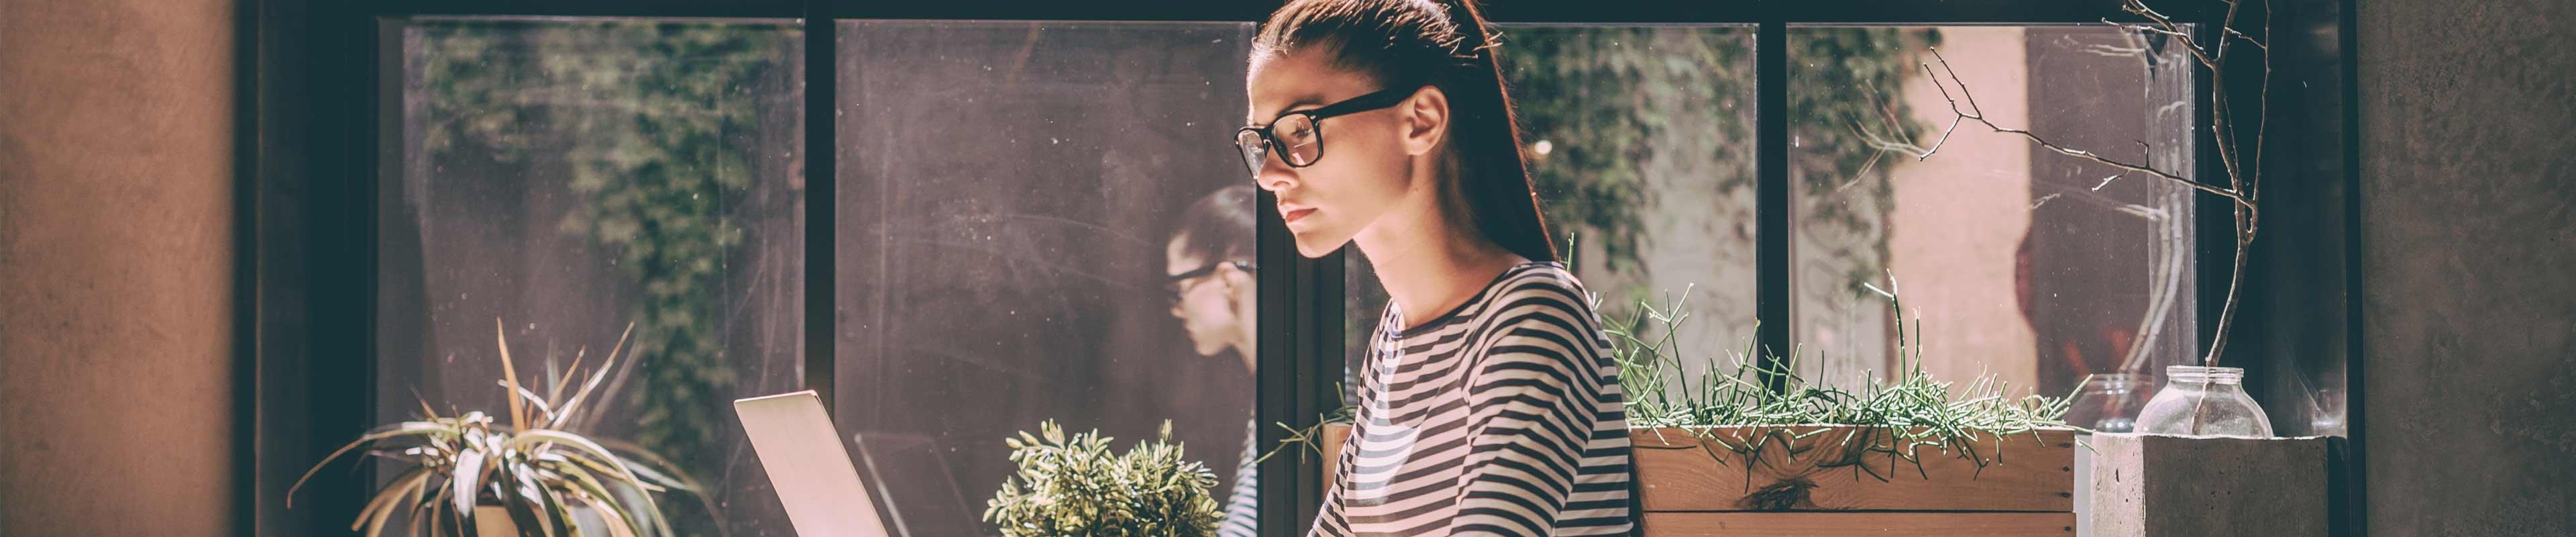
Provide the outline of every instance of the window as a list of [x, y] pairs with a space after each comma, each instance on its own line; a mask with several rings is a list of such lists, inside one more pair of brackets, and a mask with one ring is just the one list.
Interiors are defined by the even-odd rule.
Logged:
[[[1677, 336], [1684, 349], [1740, 349], [1753, 332], [1755, 276], [1753, 30], [1741, 25], [1606, 26], [1514, 24], [1501, 29], [1505, 75], [1521, 119], [1532, 178], [1562, 257], [1599, 300], [1604, 319], [1629, 319], [1643, 302], [1660, 310], [1679, 301], [1692, 318]], [[1346, 248], [1346, 394], [1355, 394], [1369, 336], [1388, 299], [1357, 248]], [[1693, 361], [1693, 375], [1706, 364]]]
[[[2186, 189], [2068, 159], [1972, 124], [1953, 134], [1939, 154], [1922, 159], [1953, 113], [1923, 69], [1937, 45], [1999, 123], [2035, 128], [2079, 147], [2144, 147], [2157, 167], [2190, 170], [2192, 82], [2179, 55], [2110, 26], [1792, 26], [1787, 37], [1793, 238], [1793, 343], [1801, 376], [1845, 387], [1890, 376], [1896, 343], [1891, 304], [1866, 286], [1901, 284], [1910, 320], [1921, 320], [1927, 372], [1960, 383], [1989, 372], [2012, 385], [2064, 397], [2090, 376], [2152, 373], [2194, 357], [2191, 201]], [[1753, 31], [1746, 27], [1508, 25], [1503, 52], [1545, 211], [1577, 274], [1600, 299], [1606, 320], [1625, 323], [1641, 302], [1663, 308], [1678, 303], [1690, 316], [1676, 342], [1695, 375], [1708, 358], [1734, 360], [1753, 336], [1756, 302]], [[1354, 248], [1347, 271], [1345, 383], [1356, 386], [1359, 360], [1386, 296]], [[2141, 403], [2156, 386], [2138, 374], [2129, 405]]]
[[801, 30], [789, 22], [566, 18], [422, 18], [403, 22], [393, 42], [400, 59], [385, 82], [400, 84], [381, 112], [400, 137], [381, 140], [389, 156], [378, 187], [376, 417], [380, 424], [416, 418], [424, 404], [444, 415], [506, 406], [495, 329], [507, 337], [522, 382], [547, 381], [579, 360], [585, 371], [598, 366], [631, 324], [632, 336], [622, 362], [568, 428], [610, 442], [631, 443], [670, 459], [711, 490], [707, 502], [670, 502], [667, 508], [684, 532], [746, 536], [791, 535], [781, 508], [729, 408], [733, 398], [791, 391], [802, 385], [802, 177]]
[[[1954, 114], [1927, 65], [1955, 98], [1963, 81], [1984, 113], [2003, 126], [2027, 128], [2071, 147], [2126, 152], [2121, 158], [2175, 170], [2192, 170], [2193, 76], [2180, 52], [2113, 26], [1792, 26], [1789, 31], [1791, 181], [1795, 194], [1795, 329], [1803, 375], [1855, 386], [1865, 372], [1885, 374], [1895, 367], [1895, 318], [1886, 300], [1862, 285], [1897, 285], [1907, 308], [1904, 320], [1925, 345], [1923, 367], [1936, 378], [1962, 383], [1984, 372], [2013, 385], [2065, 397], [2090, 375], [2153, 374], [2195, 358], [2192, 204], [2189, 189], [2039, 149], [2024, 139], [1968, 123], [1941, 140]], [[2157, 386], [2144, 382], [2135, 404]]]
[[[802, 7], [843, 16], [799, 20], [786, 2], [703, 8], [567, 6], [522, 14], [421, 15], [446, 9], [403, 2], [354, 9], [334, 25], [386, 15], [375, 55], [348, 60], [375, 90], [321, 97], [366, 110], [345, 118], [350, 166], [375, 172], [361, 208], [315, 221], [372, 230], [373, 244], [325, 248], [323, 268], [373, 275], [365, 296], [313, 309], [370, 322], [316, 349], [368, 348], [371, 371], [312, 380], [359, 384], [374, 424], [410, 418], [425, 399], [437, 411], [504, 404], [493, 322], [508, 339], [521, 376], [599, 357], [632, 322], [636, 352], [584, 431], [668, 454], [712, 488], [707, 502], [671, 506], [686, 530], [746, 536], [790, 534], [783, 512], [725, 404], [733, 398], [825, 387], [856, 462], [887, 492], [879, 500], [902, 535], [986, 535], [983, 505], [1013, 468], [1001, 439], [1049, 419], [1134, 442], [1170, 419], [1177, 439], [1219, 475], [1218, 500], [1227, 500], [1249, 446], [1267, 449], [1283, 432], [1269, 422], [1310, 423], [1272, 403], [1346, 384], [1385, 298], [1356, 248], [1340, 264], [1251, 262], [1292, 257], [1289, 244], [1259, 240], [1251, 221], [1267, 208], [1226, 143], [1244, 115], [1244, 55], [1263, 6], [1176, 13], [1119, 5], [1074, 21], [1051, 8], [989, 16], [932, 4], [889, 12], [817, 0]], [[2031, 13], [1893, 6], [1864, 21], [1825, 3], [1716, 14], [1526, 8], [1501, 12], [1505, 78], [1519, 103], [1533, 178], [1563, 251], [1612, 320], [1679, 301], [1691, 318], [1678, 338], [1685, 357], [1727, 357], [1750, 341], [1799, 350], [1801, 374], [1843, 384], [1890, 372], [1896, 316], [1863, 286], [1900, 282], [1934, 376], [1957, 381], [1985, 371], [2053, 395], [2075, 390], [2087, 375], [2157, 370], [2195, 355], [2198, 269], [2193, 194], [2143, 177], [2125, 177], [1965, 124], [1929, 159], [1918, 158], [1949, 124], [1949, 104], [1922, 69], [1935, 45], [1998, 122], [2054, 135], [2074, 147], [2128, 150], [2164, 169], [2197, 170], [2206, 135], [2193, 129], [2204, 82], [2162, 42], [2094, 23], [2102, 8], [2043, 3]], [[1291, 477], [1315, 465], [1282, 456], [1255, 471]], [[1309, 485], [1264, 482], [1273, 499], [1320, 496]], [[1253, 302], [1257, 281], [1295, 304]], [[1253, 335], [1298, 343], [1261, 356]], [[1275, 526], [1297, 502], [1262, 502]], [[2139, 402], [2155, 384], [2134, 378]]]
[[[1254, 418], [1249, 330], [1197, 326], [1239, 324], [1251, 315], [1252, 275], [1231, 267], [1171, 284], [1211, 308], [1177, 308], [1166, 276], [1221, 262], [1199, 256], [1183, 268], [1167, 264], [1167, 247], [1181, 234], [1250, 260], [1255, 203], [1239, 159], [1224, 144], [1245, 113], [1244, 62], [1252, 27], [1241, 23], [1142, 23], [847, 21], [840, 23], [838, 213], [837, 422], [888, 489], [891, 515], [912, 535], [977, 535], [990, 531], [980, 517], [986, 502], [1015, 469], [1003, 440], [1051, 418], [1076, 431], [1099, 429], [1125, 449], [1170, 419], [1189, 456], [1219, 473], [1218, 501], [1226, 502]], [[1180, 229], [1190, 206], [1230, 188], [1241, 196], [1212, 199], [1241, 226]]]

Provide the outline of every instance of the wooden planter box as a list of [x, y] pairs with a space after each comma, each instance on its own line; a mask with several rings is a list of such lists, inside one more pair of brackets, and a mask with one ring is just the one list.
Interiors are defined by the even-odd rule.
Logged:
[[[1723, 427], [1694, 432], [1680, 429], [1630, 429], [1645, 536], [1724, 535], [1901, 535], [2074, 536], [2073, 498], [2075, 444], [2072, 430], [2052, 430], [1974, 442], [1974, 460], [1930, 446], [1915, 448], [1918, 465], [1865, 447], [1886, 442], [1872, 439], [1870, 429], [1834, 426]], [[1334, 460], [1350, 428], [1336, 424], [1325, 429], [1326, 461]], [[1761, 445], [1754, 462], [1735, 450]], [[1335, 468], [1325, 464], [1325, 479], [1331, 482]]]

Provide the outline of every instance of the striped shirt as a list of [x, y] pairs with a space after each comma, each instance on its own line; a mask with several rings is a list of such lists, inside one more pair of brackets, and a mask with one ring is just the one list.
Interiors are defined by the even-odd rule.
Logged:
[[1630, 449], [1617, 366], [1580, 282], [1556, 263], [1527, 263], [1508, 270], [1455, 310], [1412, 329], [1403, 329], [1401, 312], [1390, 302], [1373, 337], [1354, 434], [1346, 440], [1311, 536], [1444, 535], [1624, 535], [1630, 533]]
[[1255, 451], [1257, 427], [1256, 421], [1248, 421], [1242, 456], [1236, 469], [1235, 480], [1218, 533], [1218, 537], [1258, 537], [1258, 482], [1256, 461], [1258, 457]]

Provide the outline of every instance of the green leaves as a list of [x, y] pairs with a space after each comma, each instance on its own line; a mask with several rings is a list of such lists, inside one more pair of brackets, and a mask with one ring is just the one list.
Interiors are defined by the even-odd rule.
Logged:
[[[577, 506], [597, 511], [605, 520], [636, 536], [667, 536], [673, 533], [653, 495], [673, 491], [698, 492], [694, 483], [654, 455], [617, 442], [604, 442], [550, 427], [568, 422], [571, 410], [588, 397], [622, 353], [614, 349], [587, 382], [567, 395], [561, 388], [580, 376], [578, 361], [567, 375], [549, 371], [551, 386], [544, 397], [515, 381], [514, 367], [506, 367], [502, 385], [510, 391], [512, 422], [540, 426], [534, 429], [502, 424], [482, 411], [390, 424], [370, 432], [324, 458], [289, 490], [289, 499], [320, 468], [348, 453], [365, 447], [368, 455], [409, 464], [368, 502], [350, 528], [370, 536], [381, 535], [397, 510], [408, 509], [411, 534], [446, 535], [446, 528], [470, 532], [477, 506], [499, 506], [521, 530], [536, 535], [610, 536], [611, 528], [584, 528], [570, 510]], [[508, 355], [507, 341], [498, 341], [501, 356]]]
[[[1629, 394], [1628, 415], [1631, 427], [1705, 428], [1724, 426], [1850, 425], [1871, 428], [1874, 433], [1853, 438], [1863, 445], [1841, 452], [1851, 460], [1824, 466], [1850, 466], [1884, 480], [1887, 476], [1856, 464], [1864, 454], [1885, 454], [1919, 465], [1918, 450], [1926, 448], [1972, 460], [1980, 467], [1998, 458], [2003, 437], [2025, 435], [2036, 441], [2041, 428], [2072, 428], [2062, 421], [2072, 399], [2029, 394], [2014, 398], [2011, 387], [1988, 374], [1953, 392], [1954, 383], [1932, 378], [1923, 368], [1923, 346], [1909, 336], [1920, 333], [1919, 319], [1911, 330], [1898, 325], [1898, 363], [1893, 380], [1872, 376], [1868, 384], [1857, 389], [1816, 384], [1797, 374], [1798, 351], [1766, 368], [1759, 364], [1752, 341], [1725, 364], [1710, 352], [1703, 374], [1691, 376], [1672, 335], [1687, 318], [1681, 300], [1662, 307], [1641, 301], [1629, 320], [1605, 322], [1613, 356], [1621, 363], [1623, 392]], [[1734, 442], [1712, 435], [1700, 435], [1741, 455], [1759, 452], [1760, 442]], [[1900, 319], [1904, 310], [1892, 283], [1886, 290], [1865, 283], [1865, 288], [1886, 299]], [[1785, 389], [1773, 391], [1760, 382], [1766, 376], [1779, 376]], [[1772, 435], [1760, 435], [1758, 441], [1772, 441]]]
[[1056, 422], [1042, 422], [1038, 436], [1024, 431], [1005, 441], [1014, 450], [1010, 457], [1020, 468], [988, 504], [983, 520], [997, 524], [1005, 537], [1048, 537], [1070, 535], [1101, 537], [1195, 537], [1213, 535], [1222, 516], [1209, 492], [1217, 478], [1203, 464], [1184, 459], [1182, 446], [1170, 443], [1170, 421], [1164, 422], [1159, 440], [1141, 443], [1122, 456], [1111, 452], [1109, 439], [1093, 431], [1068, 436]]

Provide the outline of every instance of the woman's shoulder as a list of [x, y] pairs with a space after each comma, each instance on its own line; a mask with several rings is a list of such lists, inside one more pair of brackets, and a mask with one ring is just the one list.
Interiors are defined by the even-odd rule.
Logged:
[[[1490, 309], [1518, 312], [1528, 312], [1534, 309], [1563, 316], [1581, 318], [1590, 316], [1592, 298], [1577, 277], [1561, 264], [1553, 262], [1529, 262], [1514, 267], [1505, 272], [1488, 292]], [[1522, 315], [1506, 315], [1499, 318], [1525, 317]]]
[[1515, 266], [1505, 272], [1497, 281], [1489, 294], [1500, 299], [1511, 299], [1535, 296], [1560, 296], [1568, 298], [1579, 304], [1588, 301], [1587, 292], [1577, 277], [1560, 263], [1554, 262], [1532, 261]]

